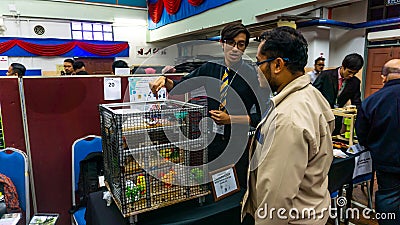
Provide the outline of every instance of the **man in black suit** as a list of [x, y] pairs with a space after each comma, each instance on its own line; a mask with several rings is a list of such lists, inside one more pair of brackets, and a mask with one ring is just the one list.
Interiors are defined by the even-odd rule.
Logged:
[[[361, 104], [360, 80], [354, 75], [362, 68], [364, 61], [362, 56], [356, 53], [353, 53], [346, 56], [342, 62], [342, 66], [338, 68], [329, 70], [322, 71], [318, 77], [313, 84], [322, 94], [327, 100], [332, 108], [338, 108], [342, 107], [350, 100], [352, 104], [359, 108]], [[341, 127], [341, 117], [336, 119], [335, 129], [333, 135], [339, 134]]]

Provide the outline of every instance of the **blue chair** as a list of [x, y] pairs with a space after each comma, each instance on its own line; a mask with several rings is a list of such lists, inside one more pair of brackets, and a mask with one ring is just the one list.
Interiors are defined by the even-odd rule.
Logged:
[[356, 185], [360, 184], [362, 190], [365, 186], [367, 191], [368, 205], [369, 209], [373, 209], [372, 198], [373, 189], [374, 183], [374, 175], [373, 177], [374, 172], [374, 170], [372, 173], [368, 173], [363, 175], [357, 176], [357, 177], [353, 179], [353, 186]]
[[29, 179], [28, 164], [27, 155], [23, 151], [13, 148], [6, 148], [0, 150], [0, 173], [4, 174], [10, 178], [14, 184], [17, 190], [20, 205], [21, 209], [25, 212], [26, 220], [27, 225], [30, 221], [30, 210], [29, 187]]
[[[78, 190], [78, 186], [80, 167], [80, 162], [89, 154], [93, 152], [102, 152], [102, 142], [101, 137], [94, 135], [88, 135], [75, 141], [72, 146], [72, 207], [74, 208], [77, 206], [76, 201], [76, 190]], [[76, 211], [72, 215], [72, 220], [73, 224], [80, 225], [86, 225], [86, 220], [85, 222], [84, 216], [86, 211], [86, 207], [82, 207]]]

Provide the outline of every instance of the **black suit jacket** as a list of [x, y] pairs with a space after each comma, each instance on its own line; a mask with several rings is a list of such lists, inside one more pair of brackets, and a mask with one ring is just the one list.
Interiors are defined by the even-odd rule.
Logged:
[[337, 103], [338, 107], [342, 107], [346, 104], [349, 99], [354, 106], [355, 104], [358, 109], [361, 104], [360, 80], [356, 77], [352, 77], [344, 81], [346, 83], [344, 89], [338, 97], [338, 68], [334, 69], [322, 71], [313, 84], [322, 94], [327, 100], [333, 109], [337, 98]]

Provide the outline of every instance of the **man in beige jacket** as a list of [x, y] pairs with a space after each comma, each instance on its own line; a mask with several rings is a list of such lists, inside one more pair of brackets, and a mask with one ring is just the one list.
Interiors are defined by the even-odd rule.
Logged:
[[328, 179], [327, 175], [333, 158], [331, 135], [334, 125], [334, 116], [327, 101], [318, 90], [311, 85], [309, 76], [304, 76], [304, 68], [307, 62], [307, 43], [303, 36], [293, 28], [287, 27], [279, 27], [263, 34], [263, 40], [258, 48], [256, 64], [259, 68], [260, 84], [264, 78], [270, 86], [274, 95], [271, 100], [275, 108], [259, 123], [250, 151], [250, 165], [248, 179], [248, 189], [244, 197], [242, 209], [242, 218], [248, 213], [254, 217], [256, 225], [277, 224], [292, 224], [325, 225], [329, 215], [330, 195], [328, 191]]

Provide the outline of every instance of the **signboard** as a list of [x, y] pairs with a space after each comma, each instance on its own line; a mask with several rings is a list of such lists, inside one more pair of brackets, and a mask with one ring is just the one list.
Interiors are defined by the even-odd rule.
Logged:
[[234, 165], [232, 165], [220, 169], [216, 171], [210, 172], [211, 177], [212, 181], [211, 183], [212, 185], [212, 189], [215, 201], [217, 201], [239, 191], [240, 191], [240, 186], [238, 185], [238, 181], [235, 168]]
[[161, 88], [158, 92], [158, 96], [156, 97], [151, 91], [149, 85], [149, 83], [155, 79], [157, 79], [157, 77], [130, 77], [128, 78], [129, 84], [129, 90], [130, 102], [139, 102], [159, 100], [166, 100], [167, 98], [167, 92], [165, 88]]
[[395, 5], [400, 4], [400, 0], [387, 0], [386, 3], [386, 5]]
[[8, 70], [9, 65], [8, 56], [0, 56], [0, 69], [6, 69]]

